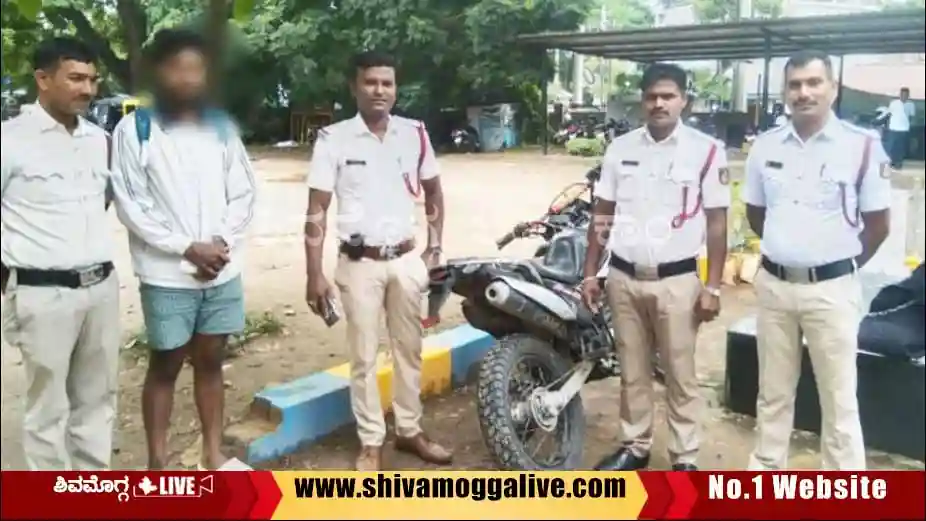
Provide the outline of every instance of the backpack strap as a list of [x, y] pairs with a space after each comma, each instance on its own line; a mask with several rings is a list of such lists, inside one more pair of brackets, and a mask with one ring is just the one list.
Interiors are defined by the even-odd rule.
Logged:
[[135, 119], [135, 126], [137, 138], [140, 145], [148, 142], [150, 138], [151, 133], [152, 117], [151, 112], [148, 108], [140, 107], [134, 111]]
[[227, 113], [221, 110], [213, 108], [208, 108], [204, 114], [204, 120], [215, 129], [218, 134], [221, 141], [226, 144], [229, 139], [231, 132], [231, 122]]

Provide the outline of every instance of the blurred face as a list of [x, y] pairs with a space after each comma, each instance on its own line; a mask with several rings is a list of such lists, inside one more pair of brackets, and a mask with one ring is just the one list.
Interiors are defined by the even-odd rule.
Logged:
[[35, 77], [40, 97], [52, 109], [63, 115], [72, 116], [80, 115], [86, 112], [90, 103], [97, 93], [99, 78], [96, 68], [93, 64], [71, 60], [63, 60], [50, 70], [35, 70]]
[[358, 109], [362, 115], [373, 117], [381, 117], [391, 112], [396, 100], [396, 84], [395, 69], [391, 67], [371, 67], [366, 69], [358, 69], [356, 77], [352, 87], [352, 92], [356, 100]]
[[824, 118], [828, 115], [836, 93], [836, 87], [831, 72], [821, 60], [814, 60], [803, 66], [787, 68], [786, 73], [785, 97], [791, 112], [792, 119], [798, 124], [802, 121], [817, 120]]
[[186, 49], [174, 55], [159, 66], [157, 70], [157, 85], [159, 101], [164, 103], [175, 110], [181, 110], [194, 108], [200, 105], [204, 100], [206, 91], [207, 73], [205, 58], [200, 51], [193, 49]]
[[900, 99], [903, 101], [907, 101], [909, 97], [909, 91], [905, 89], [904, 89], [900, 91]]
[[648, 126], [655, 128], [671, 128], [677, 123], [680, 116], [687, 103], [687, 99], [685, 94], [673, 80], [659, 80], [643, 92], [643, 106], [646, 116]]

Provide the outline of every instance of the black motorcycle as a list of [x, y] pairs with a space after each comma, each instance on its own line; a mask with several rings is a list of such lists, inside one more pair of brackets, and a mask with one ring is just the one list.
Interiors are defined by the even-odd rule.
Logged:
[[[581, 467], [585, 428], [585, 414], [579, 393], [584, 383], [620, 375], [620, 366], [614, 347], [611, 310], [606, 304], [595, 314], [582, 303], [581, 288], [592, 202], [579, 198], [586, 192], [591, 192], [600, 172], [597, 168], [588, 173], [583, 189], [571, 198], [566, 196], [572, 186], [566, 189], [542, 218], [518, 225], [496, 243], [500, 249], [517, 238], [542, 237], [546, 242], [531, 259], [481, 258], [450, 259], [445, 265], [432, 269], [428, 313], [435, 317], [451, 293], [463, 296], [462, 311], [469, 324], [492, 335], [498, 341], [486, 354], [478, 369], [477, 410], [485, 443], [490, 453], [502, 468], [518, 470], [558, 470], [575, 469]], [[598, 272], [599, 285], [604, 286], [609, 260], [607, 252]], [[545, 457], [537, 452], [550, 437], [553, 441], [553, 452]]]
[[451, 131], [451, 137], [450, 144], [453, 151], [461, 153], [471, 153], [479, 151], [481, 148], [477, 132], [471, 127], [457, 128]]

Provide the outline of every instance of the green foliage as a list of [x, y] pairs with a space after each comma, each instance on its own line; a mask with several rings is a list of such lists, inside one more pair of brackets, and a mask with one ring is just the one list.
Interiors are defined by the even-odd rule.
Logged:
[[882, 0], [882, 10], [887, 11], [909, 10], [918, 9], [926, 9], [926, 0], [906, 0], [898, 1]]
[[[20, 85], [29, 85], [27, 61], [35, 42], [51, 34], [72, 34], [91, 44], [100, 56], [107, 91], [137, 92], [142, 84], [141, 48], [158, 29], [188, 25], [208, 34], [224, 75], [212, 78], [222, 97], [245, 127], [290, 116], [280, 111], [326, 107], [339, 103], [350, 111], [348, 59], [358, 50], [376, 48], [393, 53], [399, 60], [399, 110], [422, 119], [442, 108], [503, 101], [521, 103], [526, 113], [522, 120], [534, 128], [541, 119], [537, 90], [529, 87], [540, 83], [546, 53], [515, 44], [519, 33], [574, 30], [587, 16], [598, 0], [313, 0], [112, 0], [40, 0], [40, 12], [30, 18], [33, 0], [1, 0], [3, 4], [4, 74], [12, 75]], [[288, 134], [288, 121], [281, 124]], [[539, 137], [539, 127], [532, 132]]]
[[566, 144], [567, 153], [570, 155], [586, 157], [595, 157], [604, 155], [605, 145], [601, 139], [594, 138], [575, 138]]
[[[694, 0], [694, 8], [697, 18], [703, 23], [717, 23], [728, 22], [747, 17], [750, 13], [739, 13], [740, 0]], [[776, 18], [781, 16], [783, 7], [782, 0], [752, 0], [752, 18]]]

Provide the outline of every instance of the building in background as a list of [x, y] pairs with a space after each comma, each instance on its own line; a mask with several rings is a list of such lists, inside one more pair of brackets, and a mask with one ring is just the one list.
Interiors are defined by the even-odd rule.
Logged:
[[[882, 0], [782, 0], [782, 17], [796, 17], [838, 15], [877, 11], [882, 9]], [[891, 76], [895, 78], [908, 78], [915, 77], [914, 72], [921, 71], [923, 64], [923, 55], [858, 55], [845, 57], [843, 61], [845, 83], [851, 86], [850, 77], [860, 78], [860, 75], [852, 73], [853, 69], [879, 65], [892, 68], [909, 68], [912, 73], [897, 72]], [[689, 25], [699, 23], [692, 0], [653, 0], [651, 5], [655, 15], [657, 26]], [[750, 61], [740, 62], [741, 94], [740, 106], [744, 106], [748, 102], [761, 99], [763, 82], [764, 61], [760, 58]], [[780, 98], [783, 86], [783, 69], [787, 58], [775, 58], [770, 62], [769, 85], [770, 107]], [[715, 61], [708, 62], [686, 62], [685, 67], [716, 67]], [[913, 90], [922, 90], [923, 78], [919, 76], [919, 87], [912, 84], [906, 85]], [[838, 69], [840, 62], [838, 57], [834, 57], [834, 64]], [[902, 85], [898, 84], [892, 89], [897, 92]], [[885, 87], [880, 86], [877, 93], [881, 94]]]

